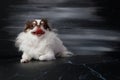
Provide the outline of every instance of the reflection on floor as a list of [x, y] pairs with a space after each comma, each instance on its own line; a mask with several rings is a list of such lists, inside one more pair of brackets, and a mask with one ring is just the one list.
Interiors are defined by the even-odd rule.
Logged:
[[28, 63], [24, 64], [19, 63], [19, 59], [15, 59], [3, 60], [0, 61], [1, 63], [0, 70], [1, 80], [114, 80], [119, 80], [119, 73], [120, 69], [119, 68], [120, 66], [117, 64], [119, 64], [119, 60], [118, 59], [114, 59], [110, 57], [100, 56], [78, 56], [78, 55], [71, 58], [62, 58], [52, 61], [44, 62], [36, 61], [32, 61]]

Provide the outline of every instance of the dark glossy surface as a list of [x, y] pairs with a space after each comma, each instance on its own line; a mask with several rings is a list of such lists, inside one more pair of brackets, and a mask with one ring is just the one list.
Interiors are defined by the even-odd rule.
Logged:
[[[120, 58], [119, 60], [120, 56], [119, 57], [120, 51], [120, 31], [119, 27], [120, 25], [119, 21], [120, 17], [119, 11], [119, 5], [117, 1], [107, 0], [103, 0], [99, 1], [95, 0], [50, 0], [52, 1], [46, 0], [18, 0], [20, 1], [14, 0], [4, 0], [4, 1], [0, 3], [1, 4], [3, 4], [0, 8], [2, 12], [0, 14], [0, 25], [1, 23], [0, 32], [0, 64], [0, 80], [120, 80]], [[23, 29], [26, 21], [29, 20], [35, 19], [36, 18], [47, 18], [49, 22], [50, 25], [54, 28], [58, 29], [58, 33], [60, 38], [61, 38], [64, 43], [65, 46], [75, 54], [76, 55], [70, 58], [58, 58], [57, 60], [45, 62], [35, 61], [34, 60], [26, 64], [21, 64], [19, 61], [21, 56], [21, 52], [18, 52], [18, 50], [14, 45], [14, 41], [18, 33], [20, 33]]]
[[117, 64], [119, 64], [119, 60], [117, 59], [113, 59], [109, 57], [101, 56], [88, 56], [84, 55], [86, 56], [75, 56], [71, 58], [66, 58], [58, 59], [54, 61], [43, 62], [35, 61], [34, 61], [24, 64], [19, 63], [19, 59], [13, 59], [1, 60], [0, 72], [0, 76], [1, 80], [118, 80], [120, 79], [119, 74], [120, 69], [119, 68], [120, 66]]

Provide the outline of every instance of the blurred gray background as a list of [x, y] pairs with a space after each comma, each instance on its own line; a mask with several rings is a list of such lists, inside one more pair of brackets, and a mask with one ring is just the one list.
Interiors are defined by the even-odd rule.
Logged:
[[120, 21], [119, 23], [120, 16], [119, 11], [119, 5], [117, 1], [107, 0], [5, 0], [0, 3], [1, 5], [0, 10], [1, 8], [0, 19], [0, 25], [1, 23], [0, 32], [0, 45], [1, 43], [0, 50], [0, 57], [3, 58], [7, 57], [20, 56], [20, 55], [17, 48], [15, 48], [14, 43], [15, 39], [19, 33], [23, 30], [26, 21], [30, 20], [43, 18], [47, 18], [50, 26], [58, 30], [59, 37], [63, 40], [65, 46], [67, 46], [69, 50], [78, 55], [95, 55], [114, 54], [118, 54], [119, 50], [120, 36], [119, 30]]

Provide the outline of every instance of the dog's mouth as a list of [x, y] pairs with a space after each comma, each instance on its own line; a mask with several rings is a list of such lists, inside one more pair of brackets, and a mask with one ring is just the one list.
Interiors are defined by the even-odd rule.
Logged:
[[37, 28], [37, 30], [32, 32], [33, 35], [41, 36], [41, 35], [45, 34], [45, 30], [44, 32], [41, 28]]

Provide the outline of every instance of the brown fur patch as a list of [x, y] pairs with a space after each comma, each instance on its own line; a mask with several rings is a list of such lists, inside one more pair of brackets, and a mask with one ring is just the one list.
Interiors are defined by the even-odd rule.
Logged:
[[43, 26], [44, 28], [45, 29], [51, 31], [51, 28], [49, 27], [47, 19], [41, 19], [41, 21], [39, 25], [36, 24], [38, 24], [37, 21], [33, 20], [34, 21], [27, 21], [25, 25], [24, 32], [28, 32], [26, 31], [34, 28], [34, 26], [39, 26], [37, 27]]

